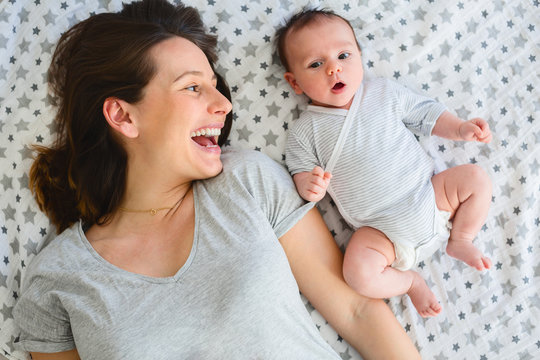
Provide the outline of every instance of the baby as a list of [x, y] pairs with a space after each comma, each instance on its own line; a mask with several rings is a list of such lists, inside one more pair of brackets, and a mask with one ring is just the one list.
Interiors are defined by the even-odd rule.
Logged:
[[349, 285], [363, 295], [375, 298], [386, 298], [407, 293], [421, 317], [436, 316], [442, 309], [435, 296], [420, 275], [409, 269], [421, 259], [428, 257], [447, 239], [447, 254], [479, 270], [489, 269], [492, 261], [473, 245], [473, 240], [485, 221], [491, 200], [491, 183], [487, 175], [480, 167], [470, 164], [453, 167], [434, 175], [433, 161], [422, 148], [411, 131], [421, 134], [434, 135], [454, 140], [490, 142], [492, 136], [487, 122], [479, 118], [464, 121], [447, 111], [443, 105], [429, 98], [416, 94], [397, 84], [385, 79], [364, 80], [361, 51], [349, 22], [331, 11], [319, 10], [304, 10], [291, 18], [276, 34], [278, 51], [286, 72], [284, 77], [297, 94], [306, 94], [311, 102], [291, 129], [287, 140], [286, 161], [300, 195], [307, 201], [320, 201], [328, 190], [343, 217], [355, 230], [344, 254], [343, 275]]

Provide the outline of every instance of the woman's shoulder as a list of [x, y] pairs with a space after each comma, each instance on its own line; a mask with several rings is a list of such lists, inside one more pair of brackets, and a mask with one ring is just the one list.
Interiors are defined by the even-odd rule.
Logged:
[[239, 149], [229, 148], [223, 152], [221, 157], [223, 165], [223, 171], [217, 176], [205, 181], [206, 186], [216, 186], [221, 190], [227, 189], [232, 192], [242, 188], [248, 190], [251, 194], [255, 191], [264, 191], [270, 188], [291, 186], [292, 180], [289, 174], [283, 165], [274, 160], [267, 155], [261, 152], [253, 150]]
[[29, 264], [26, 271], [26, 277], [39, 276], [43, 274], [53, 274], [67, 271], [71, 271], [78, 266], [77, 255], [84, 246], [80, 240], [81, 237], [80, 232], [80, 223], [78, 222], [65, 230], [43, 246]]

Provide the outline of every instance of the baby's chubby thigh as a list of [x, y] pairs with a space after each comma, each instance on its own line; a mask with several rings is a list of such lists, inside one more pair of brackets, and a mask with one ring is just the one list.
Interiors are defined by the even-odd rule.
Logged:
[[374, 278], [372, 273], [380, 273], [394, 262], [396, 255], [394, 245], [384, 233], [374, 228], [365, 226], [358, 229], [354, 232], [346, 248], [343, 265], [343, 274], [346, 281], [352, 288], [361, 293], [361, 290], [378, 284], [371, 284]]

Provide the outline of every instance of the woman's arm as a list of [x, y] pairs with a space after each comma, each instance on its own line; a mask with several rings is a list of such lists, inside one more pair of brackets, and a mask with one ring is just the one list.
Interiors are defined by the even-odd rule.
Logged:
[[365, 298], [354, 291], [345, 283], [342, 274], [342, 254], [327, 228], [319, 212], [314, 208], [290, 230], [279, 239], [286, 253], [294, 275], [301, 291], [311, 303], [342, 337], [358, 351], [364, 359], [382, 359], [386, 360], [399, 359], [409, 360], [420, 359], [419, 353], [389, 308], [382, 300]]
[[57, 353], [31, 353], [32, 357], [33, 360], [80, 360], [79, 354], [78, 353], [76, 349], [74, 349], [69, 351]]

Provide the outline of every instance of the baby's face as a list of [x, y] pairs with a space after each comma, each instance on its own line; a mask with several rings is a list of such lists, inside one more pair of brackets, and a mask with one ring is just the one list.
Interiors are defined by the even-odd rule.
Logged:
[[347, 23], [337, 17], [331, 18], [323, 18], [299, 30], [294, 31], [287, 35], [285, 47], [285, 52], [289, 63], [290, 71], [285, 73], [285, 77], [297, 94], [305, 93], [312, 101], [313, 105], [349, 109], [352, 100], [363, 79], [363, 70], [360, 51], [357, 45], [354, 33]]

